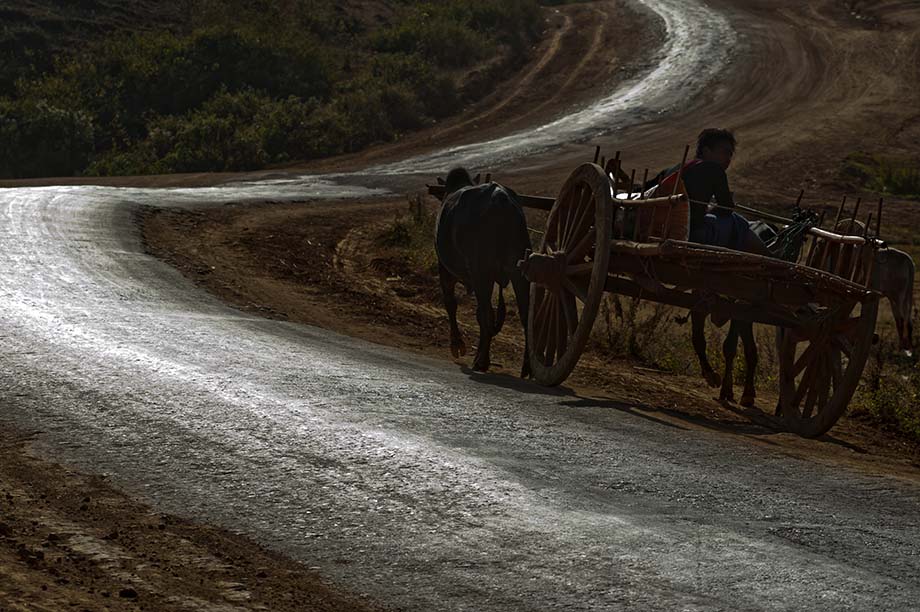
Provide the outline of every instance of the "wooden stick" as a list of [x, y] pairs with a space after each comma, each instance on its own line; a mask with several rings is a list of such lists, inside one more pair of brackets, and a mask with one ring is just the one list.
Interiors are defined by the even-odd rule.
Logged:
[[594, 156], [593, 163], [597, 164], [599, 157], [600, 157], [601, 149], [600, 145], [597, 145], [596, 147]]
[[[865, 266], [865, 255], [867, 248], [871, 249], [868, 240], [873, 214], [871, 212], [868, 216], [864, 231], [863, 237], [866, 241], [866, 243], [858, 248], [859, 252], [858, 258], [854, 263], [854, 269], [850, 280], [857, 282], [859, 278], [858, 272], [862, 274], [865, 277], [869, 276], [869, 271]], [[859, 263], [863, 264], [861, 269]]]
[[837, 224], [840, 222], [845, 206], [847, 200], [847, 196], [843, 196], [843, 198], [838, 210], [834, 225], [831, 229], [836, 232]]
[[649, 169], [647, 167], [644, 171], [642, 186], [642, 194], [641, 199], [645, 199], [645, 185], [647, 184], [648, 180]]
[[795, 205], [796, 209], [800, 208], [800, 205], [804, 196], [805, 190], [801, 189]]
[[[643, 207], [637, 207], [633, 209], [635, 214], [634, 227], [634, 232], [632, 238], [635, 241], [639, 241], [640, 226], [640, 222], [643, 210]], [[648, 173], [648, 169], [646, 169], [645, 172], [646, 178]], [[624, 220], [625, 218], [625, 208], [624, 210]], [[643, 200], [645, 199], [643, 195]]]
[[486, 174], [485, 179], [485, 183], [487, 183], [487, 184], [492, 182], [492, 175], [490, 172]]
[[607, 167], [606, 166], [606, 158], [602, 156], [600, 166], [603, 168]]
[[852, 227], [856, 219], [860, 206], [861, 202], [861, 198], [857, 198], [857, 199], [851, 218], [851, 227], [850, 231], [852, 231]]
[[880, 240], [881, 239], [881, 235], [880, 231], [881, 227], [881, 223], [883, 204], [883, 198], [880, 198], [878, 204], [876, 220], [876, 238]]
[[680, 166], [678, 172], [677, 178], [671, 195], [673, 196], [676, 195], [677, 190], [681, 180], [684, 167], [686, 165], [686, 161], [689, 154], [690, 146], [686, 145], [682, 161]]
[[[805, 265], [810, 265], [813, 259], [815, 248], [816, 242], [816, 238], [813, 237], [810, 246], [808, 253], [805, 259]], [[823, 223], [826, 211], [822, 210], [821, 215], [818, 222], [817, 227], [820, 228]]]
[[634, 168], [631, 173], [629, 187], [629, 191], [631, 197], [634, 187], [635, 181], [636, 169]]

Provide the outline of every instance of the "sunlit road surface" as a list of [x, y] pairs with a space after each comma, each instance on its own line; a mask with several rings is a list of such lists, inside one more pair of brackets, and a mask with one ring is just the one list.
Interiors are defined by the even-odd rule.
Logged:
[[920, 610], [920, 488], [909, 483], [811, 464], [722, 435], [683, 429], [623, 409], [498, 378], [473, 378], [451, 366], [303, 326], [260, 319], [227, 308], [143, 252], [133, 218], [139, 205], [207, 205], [270, 193], [321, 195], [322, 184], [295, 185], [249, 185], [225, 189], [153, 191], [81, 187], [6, 190], [0, 193], [2, 384], [4, 408], [0, 419], [46, 433], [41, 438], [44, 450], [92, 473], [110, 474], [112, 481], [166, 511], [221, 524], [305, 561], [334, 581], [399, 608], [415, 610]]

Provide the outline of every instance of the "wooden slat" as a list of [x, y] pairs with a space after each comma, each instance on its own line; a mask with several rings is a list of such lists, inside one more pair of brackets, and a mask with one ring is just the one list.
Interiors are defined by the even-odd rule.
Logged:
[[735, 302], [716, 296], [702, 302], [699, 296], [674, 289], [667, 289], [653, 294], [635, 282], [625, 278], [610, 276], [605, 283], [605, 291], [652, 301], [699, 312], [720, 314], [732, 319], [755, 322], [792, 328], [797, 328], [806, 323], [793, 314], [771, 309], [768, 305], [752, 305]]

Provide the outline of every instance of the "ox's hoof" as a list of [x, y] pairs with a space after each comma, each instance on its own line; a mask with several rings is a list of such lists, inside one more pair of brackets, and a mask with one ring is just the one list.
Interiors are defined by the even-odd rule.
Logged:
[[714, 371], [710, 370], [711, 371], [703, 371], [702, 375], [705, 380], [710, 387], [715, 388], [721, 386], [722, 380], [719, 374]]
[[480, 372], [487, 372], [491, 364], [488, 356], [478, 352], [474, 360], [473, 366], [472, 370]]
[[740, 404], [742, 407], [749, 408], [754, 407], [756, 397], [754, 393], [744, 393], [741, 398]]
[[462, 356], [466, 356], [466, 345], [460, 337], [451, 341], [451, 352], [454, 358], [458, 359]]
[[733, 391], [730, 387], [728, 388], [723, 387], [720, 392], [720, 396], [719, 397], [720, 401], [732, 404], [736, 403]]
[[532, 374], [531, 368], [529, 362], [525, 362], [522, 368], [520, 376], [523, 379], [527, 379], [531, 378]]

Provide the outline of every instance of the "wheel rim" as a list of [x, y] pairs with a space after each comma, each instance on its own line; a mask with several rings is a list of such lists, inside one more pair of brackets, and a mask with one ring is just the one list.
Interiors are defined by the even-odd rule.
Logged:
[[560, 385], [574, 368], [590, 335], [604, 289], [608, 267], [613, 206], [609, 181], [601, 167], [588, 163], [578, 167], [564, 184], [549, 216], [540, 249], [525, 263], [525, 275], [532, 281], [528, 329], [531, 367], [536, 381], [546, 385]]
[[845, 411], [858, 385], [873, 339], [878, 303], [873, 300], [830, 318], [810, 337], [803, 337], [788, 329], [777, 328], [777, 338], [780, 360], [780, 396], [779, 413], [789, 430], [806, 437], [820, 436], [830, 429]]

